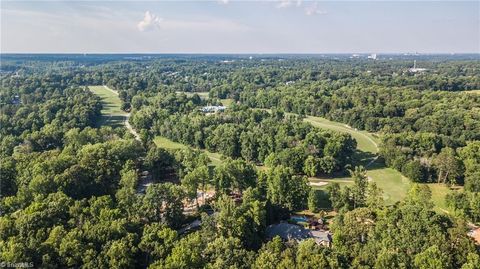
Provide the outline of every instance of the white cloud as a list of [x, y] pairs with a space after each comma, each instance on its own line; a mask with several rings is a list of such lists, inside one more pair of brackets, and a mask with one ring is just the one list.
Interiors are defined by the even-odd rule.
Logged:
[[319, 15], [326, 14], [327, 12], [323, 10], [321, 10], [318, 6], [318, 2], [316, 2], [311, 5], [306, 7], [305, 10], [305, 14], [309, 16], [315, 15]]
[[160, 28], [163, 19], [154, 14], [149, 11], [146, 11], [144, 17], [142, 21], [140, 21], [137, 25], [138, 30], [144, 32], [142, 31], [147, 31], [152, 30], [156, 28]]
[[229, 0], [218, 0], [218, 3], [223, 4], [227, 4], [231, 1]]
[[294, 3], [297, 7], [301, 6], [302, 2], [302, 0], [280, 0], [276, 7], [279, 8], [286, 8], [292, 6]]

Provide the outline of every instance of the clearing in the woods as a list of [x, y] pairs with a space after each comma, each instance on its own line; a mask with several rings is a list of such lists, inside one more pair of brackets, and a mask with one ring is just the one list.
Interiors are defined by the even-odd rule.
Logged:
[[[167, 138], [161, 136], [157, 136], [154, 138], [154, 142], [157, 146], [158, 147], [168, 149], [182, 149], [189, 148], [189, 146], [176, 142], [173, 141]], [[202, 150], [202, 152], [206, 154], [210, 159], [212, 164], [216, 166], [222, 163], [222, 155], [218, 153], [216, 153], [210, 152], [206, 150]]]
[[101, 111], [102, 115], [102, 119], [98, 124], [99, 126], [106, 125], [113, 127], [118, 127], [124, 125], [128, 115], [129, 114], [121, 109], [121, 101], [117, 93], [106, 86], [88, 86], [89, 90], [100, 97], [103, 107]]
[[[342, 123], [331, 121], [321, 117], [307, 116], [304, 120], [317, 127], [327, 129], [348, 133], [357, 141], [357, 151], [353, 159], [354, 165], [362, 165], [366, 168], [369, 179], [376, 183], [383, 190], [386, 203], [391, 204], [404, 199], [410, 187], [411, 181], [396, 170], [385, 166], [377, 157], [379, 149], [379, 140], [378, 135], [358, 130]], [[434, 202], [436, 210], [446, 212], [445, 197], [452, 190], [443, 184], [437, 184], [433, 183], [428, 185], [432, 191], [432, 201]], [[337, 182], [343, 185], [353, 184], [349, 176], [344, 175], [334, 178], [311, 178], [312, 187], [320, 189], [325, 189], [327, 185], [320, 184], [320, 182]]]

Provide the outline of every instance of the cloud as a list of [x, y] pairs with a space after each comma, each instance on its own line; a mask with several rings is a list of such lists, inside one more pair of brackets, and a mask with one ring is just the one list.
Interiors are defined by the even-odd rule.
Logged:
[[297, 7], [301, 6], [302, 2], [302, 0], [280, 0], [276, 7], [279, 8], [286, 8], [291, 6], [295, 3]]
[[138, 23], [137, 26], [138, 30], [142, 32], [152, 30], [156, 28], [160, 28], [163, 19], [154, 14], [149, 11], [146, 11], [144, 16], [143, 20]]
[[328, 14], [327, 13], [327, 12], [323, 10], [321, 10], [318, 6], [318, 2], [315, 2], [311, 5], [306, 7], [305, 10], [305, 14], [309, 16], [316, 15]]
[[229, 0], [217, 0], [218, 3], [223, 4], [227, 4], [231, 1]]

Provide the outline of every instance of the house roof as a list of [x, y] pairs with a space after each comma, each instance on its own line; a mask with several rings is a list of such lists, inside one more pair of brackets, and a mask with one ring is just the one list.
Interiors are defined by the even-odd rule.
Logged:
[[305, 239], [312, 238], [318, 243], [325, 242], [330, 242], [331, 238], [330, 233], [326, 231], [318, 231], [306, 229], [300, 226], [292, 224], [286, 223], [281, 223], [268, 226], [266, 230], [266, 235], [271, 238], [278, 236], [285, 240], [289, 240], [291, 239], [300, 241]]

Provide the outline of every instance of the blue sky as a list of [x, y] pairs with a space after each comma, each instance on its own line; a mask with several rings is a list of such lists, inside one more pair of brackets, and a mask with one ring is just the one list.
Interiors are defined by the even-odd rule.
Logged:
[[230, 0], [208, 1], [12, 1], [1, 0], [1, 52], [71, 52], [126, 53], [130, 52], [147, 53], [344, 53], [377, 52], [461, 53], [468, 52], [480, 53], [480, 1], [367, 1], [240, 1]]

